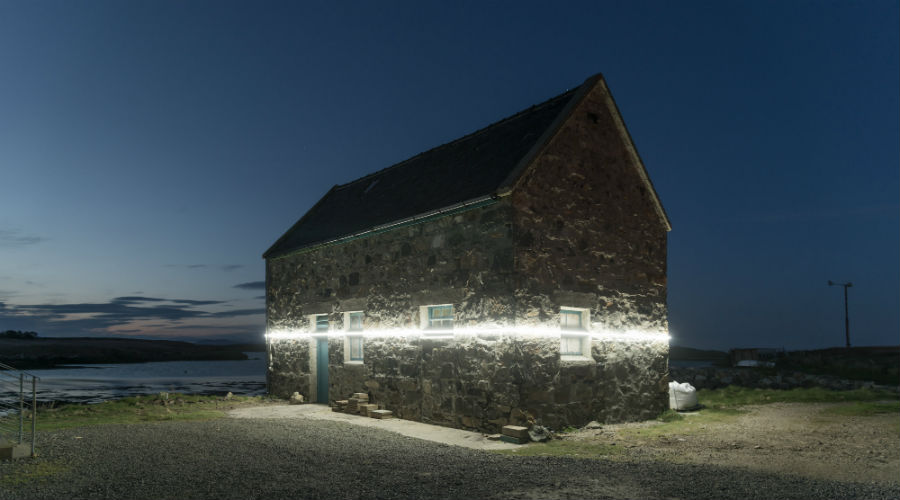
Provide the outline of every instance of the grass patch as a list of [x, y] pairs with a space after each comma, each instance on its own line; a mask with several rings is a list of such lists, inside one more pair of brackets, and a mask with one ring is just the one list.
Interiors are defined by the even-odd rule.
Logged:
[[797, 388], [789, 390], [765, 389], [755, 389], [733, 386], [722, 389], [710, 390], [700, 390], [697, 397], [701, 403], [708, 407], [716, 408], [763, 404], [779, 402], [806, 403], [850, 402], [859, 401], [872, 401], [898, 399], [898, 395], [892, 392], [869, 389], [860, 389], [845, 391], [838, 391], [821, 388]]
[[131, 397], [94, 404], [67, 404], [57, 407], [39, 407], [37, 415], [37, 431], [44, 431], [87, 426], [181, 420], [209, 420], [223, 417], [225, 411], [242, 406], [252, 406], [265, 403], [267, 399], [263, 397], [234, 396], [228, 399], [217, 396], [186, 395], [175, 393], [161, 393], [156, 395]]
[[619, 431], [623, 436], [628, 437], [654, 438], [659, 436], [682, 435], [703, 432], [707, 426], [728, 422], [747, 412], [737, 408], [706, 407], [695, 414], [688, 416], [678, 413], [674, 416], [668, 416], [668, 411], [661, 414], [660, 423], [656, 425], [626, 429]]
[[671, 422], [681, 420], [685, 418], [684, 415], [680, 414], [675, 410], [669, 409], [660, 414], [656, 419], [663, 422]]
[[69, 471], [69, 467], [52, 462], [36, 462], [27, 464], [16, 470], [0, 476], [0, 487], [14, 487], [21, 486], [28, 483], [51, 480], [56, 475]]
[[574, 458], [605, 459], [625, 453], [623, 447], [619, 446], [564, 439], [555, 439], [542, 443], [534, 443], [523, 445], [513, 449], [494, 451], [500, 454], [518, 456], [558, 456]]
[[900, 401], [857, 401], [850, 404], [835, 406], [823, 410], [823, 413], [843, 416], [873, 416], [883, 414], [900, 413]]

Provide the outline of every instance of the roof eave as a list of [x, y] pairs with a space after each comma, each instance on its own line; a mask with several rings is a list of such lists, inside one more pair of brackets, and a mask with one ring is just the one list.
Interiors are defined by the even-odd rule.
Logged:
[[272, 252], [277, 243], [262, 256], [267, 259], [271, 258], [275, 259], [289, 256], [298, 253], [308, 252], [319, 248], [343, 243], [352, 240], [377, 234], [397, 228], [403, 227], [447, 215], [451, 215], [496, 202], [500, 197], [493, 194], [478, 197], [444, 207], [376, 226], [328, 240], [314, 242], [298, 247], [289, 249], [279, 252]]
[[598, 73], [588, 78], [577, 90], [575, 94], [528, 152], [498, 187], [494, 193], [499, 196], [505, 196], [509, 195], [522, 176], [525, 171], [560, 131], [563, 125], [571, 115], [573, 111], [583, 100], [598, 80], [602, 80], [602, 74]]
[[338, 186], [335, 185], [327, 192], [296, 222], [271, 245], [268, 250], [265, 251], [262, 256], [264, 259], [268, 259], [274, 253], [276, 249], [294, 230], [296, 228], [310, 216], [316, 209]]

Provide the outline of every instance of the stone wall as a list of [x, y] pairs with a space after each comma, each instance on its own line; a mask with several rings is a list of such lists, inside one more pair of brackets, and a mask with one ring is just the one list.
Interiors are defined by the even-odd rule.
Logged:
[[[666, 373], [668, 345], [664, 342], [593, 342], [592, 358], [581, 361], [561, 361], [558, 338], [524, 338], [501, 335], [457, 336], [452, 338], [404, 337], [366, 338], [364, 362], [360, 364], [344, 363], [344, 339], [340, 336], [329, 337], [329, 391], [331, 400], [344, 399], [354, 392], [368, 393], [370, 401], [392, 411], [397, 417], [449, 426], [496, 432], [505, 424], [527, 424], [529, 417], [552, 429], [583, 425], [590, 421], [615, 422], [653, 418], [666, 409], [667, 378]], [[295, 391], [310, 397], [308, 379], [294, 374], [299, 364], [295, 360], [309, 355], [308, 339], [300, 341], [280, 340], [272, 343], [273, 360], [269, 391], [283, 397]]]
[[637, 155], [629, 146], [627, 132], [613, 113], [614, 104], [607, 90], [601, 85], [587, 94], [555, 136], [524, 173], [512, 193], [516, 266], [518, 276], [517, 299], [518, 316], [527, 321], [544, 321], [555, 316], [560, 306], [589, 308], [592, 322], [612, 330], [667, 331], [666, 282], [667, 248], [667, 227], [652, 199], [653, 194], [640, 175], [642, 167], [636, 164]]
[[267, 331], [309, 331], [309, 314], [331, 314], [332, 325], [342, 330], [343, 311], [364, 311], [366, 329], [419, 328], [419, 305], [454, 303], [457, 324], [509, 324], [513, 322], [512, 307], [514, 292], [510, 204], [502, 200], [492, 205], [332, 246], [321, 247], [312, 251], [267, 260]]
[[819, 387], [834, 390], [848, 390], [864, 388], [872, 388], [900, 392], [900, 387], [887, 385], [878, 385], [871, 381], [851, 380], [833, 376], [812, 374], [788, 370], [760, 369], [748, 367], [742, 368], [695, 367], [670, 367], [670, 378], [680, 383], [686, 382], [698, 389], [718, 389], [732, 385], [751, 388], [789, 390], [787, 389]]

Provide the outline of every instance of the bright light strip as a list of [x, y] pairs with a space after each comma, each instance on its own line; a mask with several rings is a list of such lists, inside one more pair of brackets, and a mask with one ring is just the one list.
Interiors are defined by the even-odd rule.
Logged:
[[369, 330], [354, 332], [340, 330], [325, 332], [314, 332], [290, 330], [273, 330], [265, 335], [268, 340], [294, 340], [321, 337], [338, 338], [350, 335], [361, 335], [368, 338], [398, 337], [403, 338], [428, 338], [443, 339], [482, 335], [494, 335], [529, 338], [559, 338], [561, 334], [590, 335], [593, 340], [600, 341], [633, 342], [669, 342], [670, 336], [664, 331], [595, 329], [591, 331], [563, 330], [558, 327], [534, 326], [497, 326], [459, 327], [449, 330], [427, 330], [408, 328]]

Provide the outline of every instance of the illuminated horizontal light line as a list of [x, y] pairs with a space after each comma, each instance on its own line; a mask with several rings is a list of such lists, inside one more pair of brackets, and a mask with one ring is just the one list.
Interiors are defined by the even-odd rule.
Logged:
[[280, 340], [312, 338], [320, 337], [339, 338], [347, 336], [362, 336], [368, 338], [426, 338], [445, 339], [457, 337], [468, 337], [480, 335], [496, 335], [529, 338], [559, 338], [564, 334], [589, 336], [597, 341], [638, 342], [667, 342], [671, 339], [666, 331], [619, 330], [600, 329], [596, 330], [565, 330], [558, 327], [526, 326], [505, 327], [501, 326], [482, 326], [478, 327], [460, 327], [449, 330], [428, 330], [409, 328], [401, 328], [355, 331], [336, 330], [325, 332], [316, 332], [289, 330], [274, 330], [265, 334], [268, 340]]

